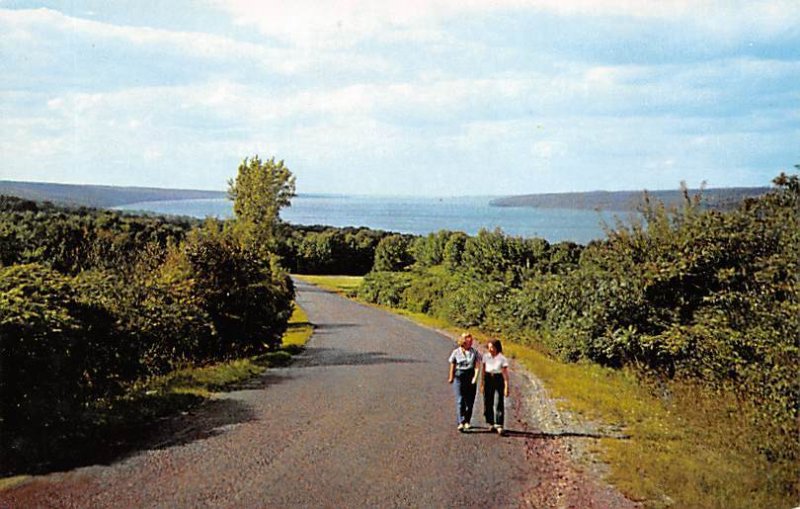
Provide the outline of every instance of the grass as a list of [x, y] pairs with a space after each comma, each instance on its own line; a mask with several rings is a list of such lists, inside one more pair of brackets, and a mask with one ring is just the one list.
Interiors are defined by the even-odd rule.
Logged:
[[524, 366], [539, 377], [562, 408], [588, 419], [623, 429], [629, 440], [601, 439], [593, 450], [611, 469], [607, 480], [633, 500], [642, 501], [648, 508], [752, 508], [791, 507], [777, 485], [791, 481], [788, 469], [770, 482], [764, 481], [775, 470], [747, 440], [736, 440], [748, 425], [729, 410], [734, 406], [730, 395], [711, 395], [697, 387], [675, 381], [661, 388], [670, 398], [657, 397], [653, 386], [628, 370], [615, 370], [588, 363], [566, 364], [554, 360], [531, 348], [509, 344], [506, 350]]
[[325, 276], [303, 275], [295, 275], [295, 277], [301, 280], [335, 292], [348, 297], [354, 297], [357, 290], [363, 280], [363, 276]]
[[294, 309], [289, 321], [287, 330], [282, 339], [282, 346], [285, 348], [292, 348], [303, 347], [309, 339], [313, 331], [313, 327], [310, 323], [306, 314], [302, 308], [295, 304]]
[[746, 436], [748, 424], [740, 414], [731, 410], [735, 407], [733, 395], [711, 394], [693, 385], [674, 381], [661, 388], [669, 398], [656, 397], [654, 388], [630, 371], [609, 369], [593, 364], [566, 364], [558, 362], [530, 348], [510, 344], [507, 351], [541, 379], [562, 408], [579, 414], [586, 418], [621, 427], [630, 440], [602, 439], [595, 451], [610, 467], [609, 481], [632, 499], [642, 501], [650, 508], [768, 508], [793, 507], [797, 500], [786, 500], [786, 486], [793, 482], [791, 465], [777, 465], [769, 463]]
[[8, 477], [4, 478], [0, 478], [0, 492], [6, 489], [8, 489], [27, 480], [31, 476], [25, 475], [20, 475], [16, 476]]
[[[789, 508], [797, 505], [798, 500], [786, 500], [786, 487], [798, 482], [796, 465], [778, 465], [768, 462], [748, 437], [748, 423], [736, 409], [735, 394], [711, 394], [699, 387], [675, 381], [658, 387], [629, 370], [614, 370], [590, 363], [564, 364], [534, 348], [505, 342], [505, 350], [542, 381], [561, 409], [622, 431], [629, 439], [600, 439], [592, 445], [593, 454], [609, 466], [608, 481], [633, 500], [641, 501], [647, 508]], [[354, 296], [359, 278], [330, 276], [303, 276], [304, 280], [346, 295]], [[453, 332], [460, 330], [443, 320], [403, 310], [383, 308], [391, 312], [405, 316], [423, 325]], [[486, 337], [478, 331], [472, 331], [479, 341]]]

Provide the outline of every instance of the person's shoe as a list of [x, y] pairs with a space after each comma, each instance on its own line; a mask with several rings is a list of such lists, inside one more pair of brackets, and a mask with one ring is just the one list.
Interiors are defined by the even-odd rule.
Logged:
[[471, 427], [470, 423], [464, 423], [463, 427], [465, 431], [467, 431], [471, 429]]
[[506, 433], [505, 432], [502, 426], [496, 426], [496, 430], [499, 435], [502, 436]]
[[464, 424], [459, 424], [457, 428], [459, 432], [463, 432], [464, 430]]

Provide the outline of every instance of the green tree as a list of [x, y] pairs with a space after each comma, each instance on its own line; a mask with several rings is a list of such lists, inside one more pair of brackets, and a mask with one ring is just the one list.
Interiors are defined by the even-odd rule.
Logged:
[[201, 345], [199, 354], [211, 358], [222, 358], [245, 354], [251, 354], [280, 345], [281, 336], [291, 313], [294, 290], [290, 279], [280, 267], [268, 263], [253, 250], [243, 246], [227, 232], [212, 223], [207, 223], [204, 227], [193, 230], [181, 246], [175, 274], [190, 279], [191, 293], [196, 297], [200, 308], [210, 316], [217, 337], [209, 344]]
[[394, 234], [383, 238], [378, 244], [375, 251], [375, 260], [373, 268], [374, 271], [399, 271], [403, 270], [414, 262], [413, 256], [411, 252], [411, 237], [399, 234]]
[[245, 158], [239, 166], [237, 177], [229, 181], [229, 197], [233, 202], [234, 212], [236, 216], [235, 229], [244, 245], [256, 247], [259, 252], [274, 250], [281, 237], [280, 232], [281, 221], [279, 213], [282, 208], [290, 206], [291, 200], [295, 195], [295, 178], [282, 160], [276, 162], [274, 157], [263, 161], [256, 155], [251, 158]]
[[449, 237], [443, 249], [443, 263], [447, 270], [451, 272], [458, 270], [462, 263], [463, 254], [466, 242], [469, 237], [464, 232], [454, 232]]
[[451, 236], [452, 232], [445, 230], [441, 230], [437, 232], [428, 234], [426, 237], [419, 237], [413, 242], [412, 249], [414, 256], [418, 265], [428, 267], [438, 265], [443, 263], [445, 246]]

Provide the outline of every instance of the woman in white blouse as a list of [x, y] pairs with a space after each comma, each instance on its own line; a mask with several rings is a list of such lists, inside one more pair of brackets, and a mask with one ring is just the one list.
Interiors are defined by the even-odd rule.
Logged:
[[483, 372], [482, 383], [484, 399], [484, 414], [487, 424], [500, 435], [504, 435], [504, 398], [509, 396], [509, 386], [508, 361], [502, 352], [502, 345], [499, 339], [491, 339], [487, 345], [487, 352], [483, 357]]

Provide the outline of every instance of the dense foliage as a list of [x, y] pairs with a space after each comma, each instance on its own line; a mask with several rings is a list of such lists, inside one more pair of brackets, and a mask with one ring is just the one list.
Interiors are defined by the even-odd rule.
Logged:
[[373, 269], [379, 271], [395, 271], [402, 270], [413, 263], [414, 259], [410, 252], [411, 242], [410, 235], [393, 234], [381, 239], [376, 248]]
[[295, 178], [282, 160], [277, 162], [274, 157], [263, 161], [257, 155], [243, 160], [238, 169], [237, 177], [229, 181], [229, 196], [232, 201], [235, 215], [234, 225], [237, 231], [237, 237], [249, 247], [266, 253], [273, 252], [279, 247], [281, 221], [279, 214], [281, 208], [289, 206], [295, 194]]
[[670, 208], [645, 200], [641, 222], [608, 230], [608, 239], [583, 246], [567, 243], [552, 245], [543, 240], [509, 237], [498, 231], [483, 231], [473, 238], [445, 231], [417, 239], [407, 251], [416, 261], [408, 270], [373, 271], [365, 279], [359, 295], [372, 302], [435, 314], [465, 327], [477, 327], [544, 348], [566, 360], [585, 359], [613, 367], [631, 366], [653, 378], [680, 378], [714, 390], [737, 394], [741, 411], [751, 417], [754, 439], [768, 458], [800, 460], [798, 412], [800, 405], [800, 379], [797, 375], [800, 348], [800, 187], [797, 176], [782, 175], [775, 180], [776, 190], [745, 202], [729, 212], [701, 208], [699, 199], [686, 193], [682, 207]]
[[284, 230], [285, 242], [281, 244], [280, 254], [282, 258], [282, 264], [294, 273], [303, 274], [313, 274], [364, 275], [372, 269], [378, 243], [390, 233], [366, 228], [339, 228], [323, 226], [291, 226], [285, 225]]
[[[84, 208], [72, 209], [0, 196], [0, 423], [0, 473], [46, 459], [49, 445], [60, 435], [72, 433], [98, 403], [111, 401], [142, 381], [189, 364], [198, 364], [262, 352], [278, 346], [291, 313], [294, 287], [270, 248], [276, 242], [279, 223], [270, 223], [268, 217], [256, 220], [248, 216], [225, 222], [139, 216]], [[246, 196], [248, 215], [257, 207], [261, 190], [259, 178], [238, 179], [234, 195], [240, 199]], [[281, 191], [276, 211], [289, 196]], [[269, 247], [253, 241], [263, 238], [269, 240]], [[285, 171], [280, 178], [292, 179]]]

